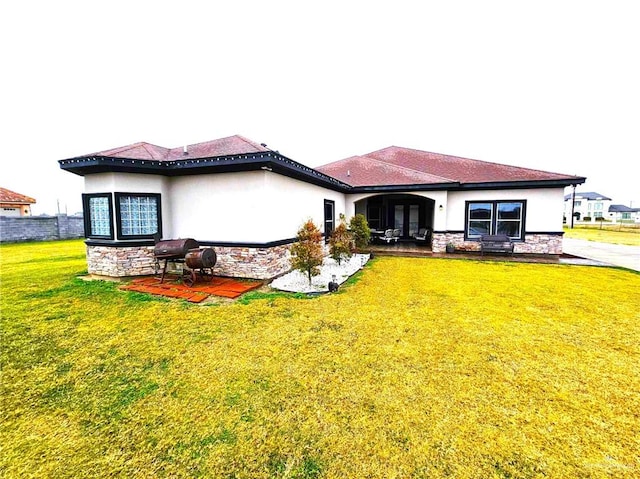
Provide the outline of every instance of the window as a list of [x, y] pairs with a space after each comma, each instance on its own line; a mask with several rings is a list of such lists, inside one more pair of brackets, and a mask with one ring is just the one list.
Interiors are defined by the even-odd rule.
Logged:
[[327, 240], [332, 233], [334, 229], [335, 225], [335, 202], [331, 200], [324, 200], [324, 229], [325, 237]]
[[514, 239], [523, 239], [524, 233], [524, 216], [526, 201], [516, 201], [467, 202], [467, 218], [465, 232], [466, 239], [479, 239], [481, 235], [490, 234], [505, 234]]
[[382, 218], [382, 207], [378, 205], [368, 205], [367, 210], [367, 218], [368, 224], [371, 229], [377, 230], [382, 229], [383, 225]]
[[161, 233], [161, 209], [160, 194], [115, 193], [116, 214], [118, 230], [118, 239], [136, 239], [151, 238], [157, 233]]
[[85, 229], [85, 236], [88, 238], [109, 239], [113, 239], [113, 217], [111, 193], [100, 193], [98, 194], [82, 194]]
[[574, 203], [574, 204], [576, 207], [580, 207], [581, 206], [581, 202], [580, 200], [576, 200]]
[[493, 207], [492, 203], [468, 203], [468, 212], [467, 235], [469, 238], [478, 237], [484, 234], [491, 234], [492, 228], [491, 228], [493, 221]]

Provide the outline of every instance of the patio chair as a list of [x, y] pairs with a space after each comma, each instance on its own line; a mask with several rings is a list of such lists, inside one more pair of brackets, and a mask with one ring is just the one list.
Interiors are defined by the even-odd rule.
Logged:
[[393, 232], [393, 237], [396, 238], [396, 243], [399, 240], [402, 233], [400, 229], [394, 229]]
[[397, 242], [397, 237], [393, 235], [395, 234], [393, 229], [386, 229], [383, 236], [380, 237], [380, 240], [385, 242], [388, 244], [392, 242]]
[[431, 238], [431, 230], [427, 228], [420, 228], [417, 234], [416, 233], [413, 237], [416, 241], [417, 242], [426, 243], [430, 243], [429, 242]]

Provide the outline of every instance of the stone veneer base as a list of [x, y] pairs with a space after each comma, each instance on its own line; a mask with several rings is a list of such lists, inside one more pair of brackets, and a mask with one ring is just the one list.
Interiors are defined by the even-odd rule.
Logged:
[[[217, 257], [217, 261], [213, 271], [215, 275], [242, 278], [265, 280], [274, 278], [290, 270], [290, 245], [284, 245], [267, 248], [232, 247], [214, 247]], [[87, 245], [87, 253], [88, 273], [97, 275], [113, 277], [142, 276], [156, 274], [156, 262], [153, 254], [154, 246], [122, 247]]]
[[[531, 234], [525, 234], [525, 242], [514, 242], [514, 253], [561, 255], [563, 238], [562, 234], [554, 234], [535, 233]], [[457, 251], [480, 252], [480, 245], [478, 241], [464, 241], [464, 233], [434, 233], [432, 239], [432, 251], [435, 253], [442, 253], [446, 252], [446, 245], [450, 242], [454, 244]]]

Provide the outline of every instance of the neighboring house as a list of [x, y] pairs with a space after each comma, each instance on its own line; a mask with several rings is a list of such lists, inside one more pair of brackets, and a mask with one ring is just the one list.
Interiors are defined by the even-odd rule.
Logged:
[[313, 169], [294, 161], [266, 147], [238, 135], [213, 141], [172, 149], [141, 143], [60, 161], [60, 168], [85, 177], [85, 192], [83, 198], [88, 264], [90, 273], [117, 277], [153, 273], [153, 237], [157, 233], [163, 238], [195, 238], [201, 245], [215, 247], [218, 258], [215, 274], [262, 279], [272, 278], [289, 270], [289, 248], [305, 219], [312, 219], [328, 237], [342, 213], [348, 218], [358, 213], [365, 214], [372, 229], [398, 228], [403, 238], [410, 239], [420, 227], [433, 230], [432, 251], [443, 252], [450, 241], [460, 249], [478, 250], [480, 235], [484, 233], [507, 233], [514, 239], [517, 253], [562, 254], [562, 217], [558, 212], [565, 187], [584, 183], [584, 178], [395, 147], [343, 160]]
[[[577, 221], [597, 221], [596, 218], [606, 218], [612, 199], [595, 192], [576, 192], [575, 194], [573, 211], [574, 217]], [[569, 222], [572, 214], [572, 202], [573, 194], [564, 195], [564, 216], [567, 222]]]
[[633, 208], [622, 205], [613, 204], [609, 206], [608, 211], [610, 220], [617, 223], [622, 222], [631, 222], [640, 223], [640, 208]]
[[22, 194], [14, 192], [5, 188], [0, 187], [0, 216], [9, 216], [13, 217], [24, 216], [31, 216], [31, 205], [36, 203], [36, 200], [32, 198]]

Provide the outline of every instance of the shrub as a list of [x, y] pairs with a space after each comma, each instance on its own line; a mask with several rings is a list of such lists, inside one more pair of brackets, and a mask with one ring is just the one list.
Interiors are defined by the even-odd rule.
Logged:
[[367, 247], [370, 242], [371, 235], [369, 227], [365, 216], [361, 214], [357, 214], [351, 218], [349, 226], [354, 238], [356, 248], [363, 249]]
[[341, 215], [340, 220], [340, 224], [336, 227], [331, 236], [329, 241], [330, 247], [330, 256], [340, 264], [343, 259], [349, 259], [352, 255], [355, 249], [354, 235], [347, 228], [344, 215]]
[[320, 272], [319, 266], [323, 264], [322, 234], [310, 218], [304, 224], [297, 233], [297, 241], [291, 248], [291, 266], [295, 269], [307, 274], [310, 285], [313, 276], [317, 276]]

